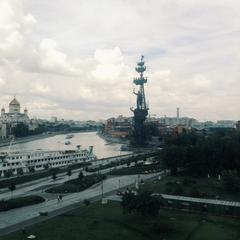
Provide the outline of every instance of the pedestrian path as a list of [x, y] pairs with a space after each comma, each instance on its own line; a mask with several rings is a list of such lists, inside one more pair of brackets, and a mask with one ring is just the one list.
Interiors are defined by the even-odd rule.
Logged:
[[160, 194], [154, 194], [157, 195], [161, 195], [164, 199], [171, 200], [176, 200], [180, 201], [191, 202], [207, 204], [219, 205], [231, 207], [240, 207], [240, 202], [233, 201], [229, 201], [213, 199], [198, 198], [190, 197], [180, 196], [176, 195]]
[[87, 199], [91, 199], [102, 195], [102, 189], [105, 194], [110, 192], [115, 191], [119, 188], [119, 179], [121, 183], [121, 187], [125, 187], [134, 184], [138, 180], [138, 176], [140, 176], [140, 179], [146, 180], [151, 178], [156, 177], [156, 174], [149, 174], [147, 175], [138, 175], [122, 176], [110, 178], [103, 181], [103, 187], [102, 184], [98, 185], [94, 188], [90, 188], [78, 193], [69, 194], [63, 197], [63, 201], [59, 202], [58, 203], [57, 198], [38, 204], [31, 206], [25, 207], [4, 212], [0, 212], [0, 232], [6, 228], [10, 227], [25, 221], [38, 217], [40, 212], [46, 212], [50, 213], [63, 208], [79, 203], [83, 202], [83, 200]]

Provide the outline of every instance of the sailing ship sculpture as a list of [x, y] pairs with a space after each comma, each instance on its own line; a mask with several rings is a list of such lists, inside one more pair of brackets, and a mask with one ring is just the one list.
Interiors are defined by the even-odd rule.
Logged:
[[133, 91], [133, 92], [136, 96], [137, 100], [136, 101], [136, 108], [134, 109], [130, 108], [134, 114], [134, 118], [133, 125], [134, 129], [133, 130], [133, 144], [136, 145], [140, 146], [145, 144], [146, 140], [146, 130], [145, 123], [148, 113], [148, 107], [146, 103], [146, 99], [145, 95], [144, 86], [147, 82], [147, 78], [144, 75], [145, 70], [146, 72], [146, 68], [144, 60], [144, 56], [142, 56], [140, 62], [137, 63], [137, 67], [135, 69], [139, 75], [138, 77], [133, 80], [134, 84], [139, 87], [138, 91], [137, 92]]

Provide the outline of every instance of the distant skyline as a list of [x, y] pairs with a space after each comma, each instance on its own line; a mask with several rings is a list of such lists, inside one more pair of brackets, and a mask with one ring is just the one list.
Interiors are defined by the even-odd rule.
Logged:
[[141, 55], [144, 55], [147, 67], [146, 75], [149, 79], [146, 88], [146, 97], [149, 102], [150, 114], [155, 114], [159, 117], [168, 116], [176, 116], [176, 108], [180, 106], [180, 115], [195, 118], [200, 121], [225, 119], [240, 120], [240, 109], [238, 105], [240, 101], [240, 47], [239, 43], [240, 35], [240, 2], [236, 0], [195, 0], [113, 0], [69, 0], [0, 0], [0, 104], [6, 108], [15, 94], [22, 107], [29, 108], [29, 116], [48, 119], [54, 116], [65, 119], [84, 120], [93, 119], [97, 120], [120, 115], [131, 116], [130, 107], [135, 104], [135, 98], [132, 92], [134, 87], [132, 81], [136, 74], [134, 68]]

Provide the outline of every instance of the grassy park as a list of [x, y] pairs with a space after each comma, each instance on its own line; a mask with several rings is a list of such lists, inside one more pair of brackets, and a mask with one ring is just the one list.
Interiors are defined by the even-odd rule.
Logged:
[[122, 208], [119, 203], [111, 202], [105, 205], [97, 203], [81, 207], [75, 210], [26, 228], [24, 233], [20, 231], [1, 237], [1, 240], [11, 240], [24, 239], [33, 234], [40, 240], [50, 240], [54, 239], [59, 240], [76, 240], [80, 239], [97, 240], [107, 240], [118, 239], [133, 240], [150, 239], [154, 240], [165, 239], [174, 240], [176, 239], [181, 240], [185, 239], [192, 240], [204, 239], [205, 240], [211, 239], [226, 240], [224, 239], [232, 240], [240, 238], [240, 219], [207, 216], [188, 213], [175, 210], [171, 210], [161, 209], [157, 218], [146, 218], [137, 214], [123, 214]]
[[240, 201], [240, 193], [234, 192], [229, 192], [225, 189], [221, 180], [220, 181], [216, 178], [198, 177], [190, 177], [183, 174], [179, 174], [178, 176], [167, 176], [160, 180], [149, 181], [145, 182], [142, 186], [143, 189], [158, 193], [187, 196], [193, 197], [217, 199], [221, 199], [233, 201]]

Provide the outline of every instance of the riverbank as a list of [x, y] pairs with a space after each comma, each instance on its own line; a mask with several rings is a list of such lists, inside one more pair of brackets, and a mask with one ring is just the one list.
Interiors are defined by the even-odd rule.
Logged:
[[127, 139], [120, 138], [109, 136], [111, 135], [107, 135], [100, 132], [96, 133], [98, 134], [98, 136], [105, 140], [108, 144], [112, 144], [116, 143], [121, 144], [128, 144], [131, 142]]
[[98, 132], [97, 135], [107, 142], [107, 145], [115, 144], [117, 143], [122, 145], [120, 151], [129, 151], [137, 153], [142, 152], [154, 151], [158, 151], [163, 149], [157, 146], [148, 145], [140, 147], [139, 146], [135, 146], [131, 145], [130, 140], [126, 138], [122, 138], [114, 137]]
[[[70, 131], [52, 132], [44, 133], [20, 138], [15, 138], [13, 142], [12, 141], [12, 145], [14, 145], [22, 143], [30, 142], [36, 140], [47, 138], [53, 137], [57, 135], [68, 134], [73, 133], [96, 132], [96, 130], [88, 130], [84, 131]], [[11, 141], [12, 140], [9, 139], [5, 140], [0, 140], [0, 147], [2, 147], [9, 146], [9, 145]]]
[[[44, 133], [46, 134], [41, 134], [30, 136], [19, 138], [15, 138], [13, 142], [12, 141], [12, 145], [15, 145], [16, 144], [29, 142], [35, 140], [42, 139], [55, 136], [59, 134], [63, 134], [61, 133]], [[8, 146], [10, 144], [11, 140], [4, 140], [0, 141], [0, 147]]]

